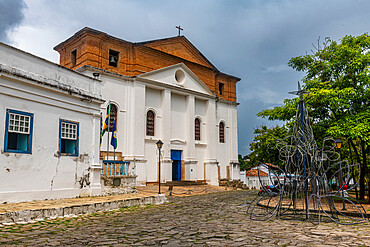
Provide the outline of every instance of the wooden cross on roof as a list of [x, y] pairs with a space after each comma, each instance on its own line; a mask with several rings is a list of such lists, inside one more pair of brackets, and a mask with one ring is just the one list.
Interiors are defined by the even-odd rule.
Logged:
[[176, 26], [177, 29], [179, 29], [179, 32], [178, 36], [182, 35], [180, 33], [183, 29], [182, 30], [181, 26]]

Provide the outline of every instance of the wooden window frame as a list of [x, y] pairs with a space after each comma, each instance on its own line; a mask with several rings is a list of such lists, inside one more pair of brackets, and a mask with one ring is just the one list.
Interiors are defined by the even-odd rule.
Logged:
[[[64, 156], [72, 156], [77, 157], [79, 154], [79, 123], [77, 122], [61, 119], [59, 121], [59, 155]], [[63, 124], [65, 124], [69, 126], [76, 126], [76, 130], [75, 137], [70, 138], [68, 137], [63, 137], [62, 134], [62, 128]], [[62, 152], [62, 143], [63, 141], [74, 142], [75, 148], [75, 152], [73, 153], [66, 152]]]
[[195, 138], [196, 141], [200, 141], [201, 139], [201, 120], [199, 118], [195, 118], [194, 124]]
[[221, 143], [225, 143], [225, 126], [224, 122], [220, 122], [219, 125], [219, 142]]
[[[6, 117], [4, 145], [4, 152], [14, 153], [27, 154], [32, 154], [33, 124], [34, 114], [32, 113], [24, 112], [10, 109], [6, 109]], [[29, 124], [27, 133], [14, 132], [14, 133], [19, 134], [26, 135], [27, 137], [27, 150], [14, 149], [10, 149], [9, 146], [9, 142], [8, 142], [11, 137], [9, 136], [13, 133], [12, 132], [9, 128], [10, 120], [10, 114], [14, 114], [22, 116], [26, 116], [29, 120], [28, 124]]]
[[[118, 112], [118, 108], [115, 104], [111, 103], [112, 104], [108, 105], [107, 110], [107, 114], [109, 110], [109, 106], [110, 108], [110, 118], [109, 127], [108, 131], [111, 132], [113, 132], [114, 122], [116, 121], [117, 121]], [[116, 122], [116, 127], [118, 123]]]
[[[146, 116], [146, 135], [149, 136], [155, 136], [155, 119], [156, 115], [154, 111], [152, 110], [148, 110]], [[149, 115], [153, 114], [152, 115], [152, 116]]]

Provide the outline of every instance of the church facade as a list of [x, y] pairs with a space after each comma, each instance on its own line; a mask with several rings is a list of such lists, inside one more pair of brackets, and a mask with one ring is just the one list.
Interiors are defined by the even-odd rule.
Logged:
[[102, 140], [101, 153], [104, 159], [129, 160], [138, 184], [157, 183], [159, 178], [158, 150], [155, 143], [160, 140], [164, 143], [161, 155], [161, 182], [174, 181], [200, 181], [215, 185], [222, 179], [239, 180], [237, 121], [236, 83], [241, 79], [218, 71], [184, 36], [137, 43], [129, 42], [90, 28], [84, 28], [71, 37], [54, 48], [60, 55], [60, 64], [84, 74], [101, 80], [102, 96], [106, 101], [101, 107], [101, 112], [104, 118], [110, 108], [111, 118], [110, 127], [116, 120], [118, 145], [113, 159], [113, 149], [105, 135]]

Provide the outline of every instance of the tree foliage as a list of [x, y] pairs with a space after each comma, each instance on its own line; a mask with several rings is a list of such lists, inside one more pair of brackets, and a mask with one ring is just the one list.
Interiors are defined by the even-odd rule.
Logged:
[[249, 159], [249, 156], [247, 155], [243, 157], [240, 153], [238, 156], [238, 158], [240, 166], [240, 170], [248, 170], [252, 167]]
[[[348, 153], [354, 156], [352, 158], [361, 164], [360, 189], [360, 198], [363, 199], [364, 191], [364, 180], [368, 164], [370, 149], [370, 88], [370, 38], [368, 34], [364, 34], [357, 37], [350, 36], [346, 36], [338, 42], [326, 38], [324, 42], [316, 47], [312, 55], [305, 55], [292, 58], [288, 64], [297, 71], [301, 71], [306, 73], [303, 79], [303, 88], [310, 93], [304, 96], [312, 123], [314, 132], [317, 139], [323, 138], [325, 136], [332, 136], [336, 138], [344, 138], [351, 145], [352, 151]], [[291, 121], [294, 117], [299, 99], [286, 99], [283, 106], [261, 111], [258, 116], [266, 117], [270, 120], [280, 120]]]
[[288, 133], [288, 129], [284, 126], [282, 127], [276, 126], [272, 128], [267, 128], [267, 126], [262, 126], [254, 130], [254, 135], [255, 135], [253, 140], [250, 144], [250, 148], [251, 152], [248, 156], [250, 165], [251, 167], [258, 165], [258, 162], [271, 163], [282, 167], [283, 163], [280, 159], [279, 155], [279, 151], [277, 148], [278, 141], [286, 138]]

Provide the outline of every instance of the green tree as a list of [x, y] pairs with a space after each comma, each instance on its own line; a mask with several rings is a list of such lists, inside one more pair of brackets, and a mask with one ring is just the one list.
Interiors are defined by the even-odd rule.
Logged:
[[250, 163], [250, 167], [258, 165], [258, 162], [268, 163], [272, 163], [281, 167], [283, 166], [283, 161], [280, 160], [278, 146], [279, 140], [282, 140], [286, 138], [288, 133], [288, 129], [284, 126], [282, 127], [276, 126], [272, 128], [268, 128], [264, 125], [259, 128], [254, 129], [254, 135], [255, 135], [253, 140], [250, 144], [250, 148], [251, 152], [248, 156]]
[[251, 168], [248, 156], [247, 155], [243, 157], [240, 153], [238, 156], [238, 158], [240, 165], [240, 170], [249, 170], [247, 169]]
[[[304, 96], [313, 125], [315, 136], [318, 139], [328, 136], [345, 139], [351, 147], [351, 153], [356, 161], [361, 164], [360, 181], [360, 199], [364, 199], [365, 189], [365, 178], [368, 171], [367, 166], [369, 158], [370, 146], [370, 93], [369, 89], [370, 71], [370, 38], [368, 34], [364, 34], [357, 37], [350, 36], [346, 36], [340, 40], [340, 42], [333, 41], [328, 38], [322, 43], [322, 47], [316, 47], [312, 55], [306, 55], [293, 58], [289, 61], [289, 65], [296, 70], [305, 72], [306, 74], [303, 79], [303, 88], [311, 93]], [[298, 99], [286, 99], [283, 106], [262, 111], [257, 115], [273, 120], [286, 120], [290, 121], [293, 119], [298, 101]]]

